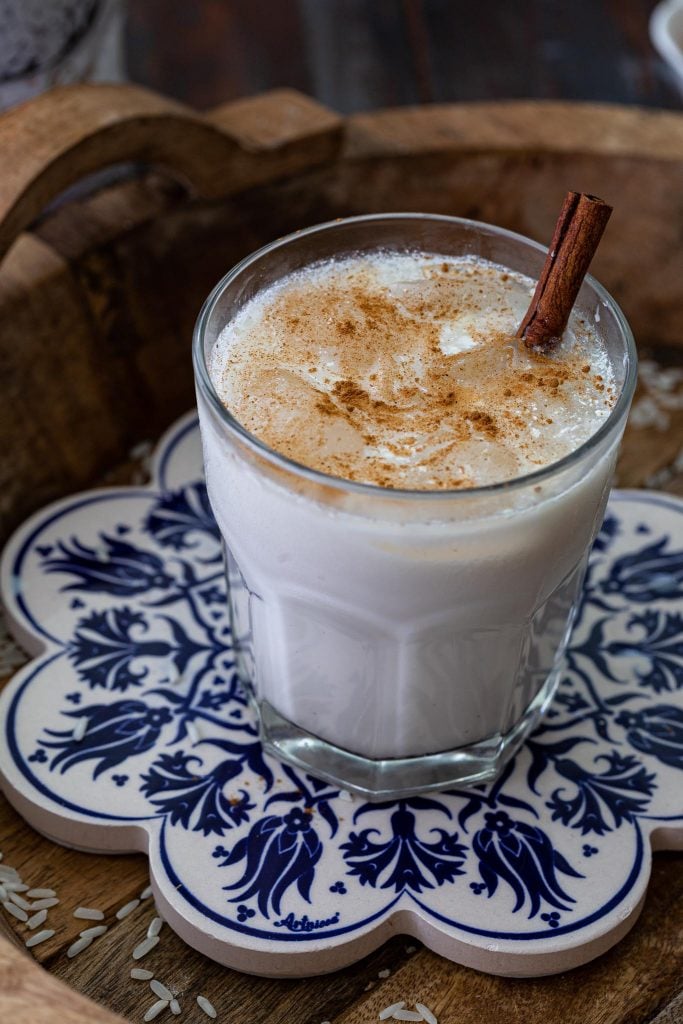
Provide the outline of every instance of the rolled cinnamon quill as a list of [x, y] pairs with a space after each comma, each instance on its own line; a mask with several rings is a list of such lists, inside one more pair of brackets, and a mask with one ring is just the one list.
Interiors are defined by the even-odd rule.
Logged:
[[568, 192], [556, 224], [549, 251], [528, 310], [516, 334], [529, 347], [546, 351], [551, 350], [561, 339], [580, 288], [612, 212], [612, 207], [597, 197], [582, 193]]

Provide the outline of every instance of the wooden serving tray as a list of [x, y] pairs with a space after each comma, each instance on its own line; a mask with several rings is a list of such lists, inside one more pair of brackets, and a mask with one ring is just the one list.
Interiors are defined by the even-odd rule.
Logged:
[[[623, 305], [641, 346], [667, 367], [681, 363], [683, 117], [674, 114], [566, 104], [483, 104], [380, 112], [341, 119], [307, 98], [285, 90], [221, 107], [204, 116], [134, 87], [80, 86], [50, 93], [0, 118], [0, 254], [0, 361], [4, 399], [0, 407], [0, 538], [46, 501], [97, 482], [125, 482], [138, 470], [129, 454], [139, 441], [154, 438], [194, 401], [188, 345], [197, 308], [214, 283], [236, 259], [279, 234], [336, 216], [380, 210], [417, 210], [474, 216], [546, 240], [564, 191], [569, 188], [601, 194], [617, 208], [594, 270]], [[327, 978], [284, 982], [247, 977], [212, 964], [167, 932], [156, 962], [186, 988], [185, 1020], [205, 1020], [193, 1000], [202, 991], [216, 1004], [221, 1020], [361, 1023], [397, 999], [426, 1002], [444, 1023], [489, 1020], [596, 1022], [675, 1020], [683, 955], [683, 861], [677, 855], [657, 855], [644, 913], [629, 937], [604, 957], [564, 976], [523, 982], [490, 977], [453, 965], [399, 936], [361, 963]], [[95, 902], [112, 922], [114, 912], [147, 884], [144, 858], [92, 856], [62, 849], [36, 835], [0, 800], [0, 850], [31, 884], [55, 888], [62, 901], [49, 917], [57, 935], [34, 951], [44, 973], [10, 941], [0, 941], [0, 1019], [15, 1023], [114, 1021], [111, 1010], [138, 1021], [151, 1000], [147, 986], [129, 980], [130, 953], [142, 926], [134, 917], [119, 922], [82, 957], [67, 961], [64, 953], [83, 925], [70, 917], [71, 907]], [[683, 494], [683, 473], [675, 468], [682, 438], [683, 411], [672, 401], [627, 434], [618, 481], [624, 486], [655, 485]], [[90, 192], [69, 193], [57, 207], [47, 205], [86, 175], [102, 171]], [[136, 178], [112, 176], [109, 169], [121, 164], [138, 169]], [[0, 926], [22, 946], [23, 929], [11, 930], [2, 916]]]

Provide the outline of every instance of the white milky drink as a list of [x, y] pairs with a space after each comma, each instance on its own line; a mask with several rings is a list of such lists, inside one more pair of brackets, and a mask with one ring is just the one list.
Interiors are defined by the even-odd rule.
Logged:
[[486, 226], [450, 219], [399, 215], [346, 221], [295, 236], [257, 255], [230, 275], [205, 307], [194, 349], [200, 417], [209, 498], [225, 543], [239, 670], [259, 706], [266, 742], [278, 755], [374, 797], [485, 778], [495, 773], [532, 726], [553, 690], [592, 540], [600, 524], [632, 387], [632, 342], [617, 308], [597, 285], [585, 283], [561, 344], [549, 356], [530, 351], [513, 336], [529, 303], [543, 255], [533, 243]]

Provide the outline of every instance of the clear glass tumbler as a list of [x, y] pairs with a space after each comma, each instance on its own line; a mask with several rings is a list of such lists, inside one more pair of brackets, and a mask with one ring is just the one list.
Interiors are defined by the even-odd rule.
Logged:
[[335, 478], [289, 460], [249, 433], [219, 401], [206, 366], [218, 334], [245, 303], [281, 277], [318, 261], [373, 249], [478, 255], [537, 278], [546, 250], [526, 238], [489, 225], [444, 216], [393, 214], [352, 218], [314, 227], [274, 242], [242, 261], [214, 289], [199, 317], [192, 346], [208, 493], [224, 542], [232, 626], [239, 673], [258, 711], [263, 742], [269, 753], [375, 801], [448, 786], [477, 783], [494, 777], [530, 732], [553, 697], [591, 546], [602, 519], [617, 453], [635, 384], [636, 358], [632, 334], [618, 306], [594, 279], [586, 278], [577, 306], [597, 322], [614, 367], [619, 398], [599, 429], [585, 444], [557, 463], [509, 482], [459, 491], [400, 491]]

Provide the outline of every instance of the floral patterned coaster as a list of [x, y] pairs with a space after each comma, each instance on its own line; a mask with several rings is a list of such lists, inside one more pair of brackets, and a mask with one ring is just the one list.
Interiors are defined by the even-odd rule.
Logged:
[[625, 934], [637, 918], [650, 872], [651, 849], [683, 847], [683, 502], [647, 492], [615, 493], [594, 551], [560, 689], [546, 719], [496, 784], [373, 805], [264, 756], [251, 710], [234, 673], [219, 541], [201, 478], [201, 455], [196, 419], [188, 416], [170, 431], [157, 452], [152, 486], [94, 491], [61, 501], [36, 515], [17, 532], [5, 551], [2, 572], [3, 596], [14, 633], [35, 657], [6, 687], [0, 700], [0, 766], [4, 793], [34, 827], [60, 842], [93, 851], [148, 851], [157, 905], [184, 940], [222, 963], [257, 973], [286, 976], [325, 972], [355, 961], [397, 931], [412, 935], [448, 958], [490, 972], [522, 976], [563, 971], [601, 953]]

